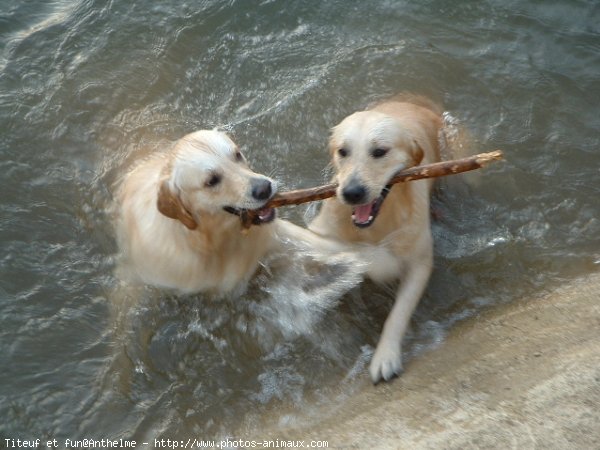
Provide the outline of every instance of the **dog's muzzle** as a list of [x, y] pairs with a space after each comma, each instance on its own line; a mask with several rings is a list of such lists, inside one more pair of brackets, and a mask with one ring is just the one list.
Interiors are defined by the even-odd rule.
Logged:
[[[276, 215], [275, 209], [268, 207], [258, 208], [250, 214], [248, 209], [239, 208], [231, 206], [226, 206], [222, 208], [228, 213], [239, 216], [244, 227], [251, 225], [259, 225], [271, 222], [275, 219]], [[267, 202], [274, 194], [274, 188], [271, 180], [260, 177], [251, 180], [250, 194], [254, 200]]]
[[385, 186], [378, 197], [374, 200], [372, 202], [355, 206], [352, 211], [352, 220], [355, 226], [362, 228], [370, 227], [375, 220], [385, 199], [391, 190], [392, 185], [390, 184]]

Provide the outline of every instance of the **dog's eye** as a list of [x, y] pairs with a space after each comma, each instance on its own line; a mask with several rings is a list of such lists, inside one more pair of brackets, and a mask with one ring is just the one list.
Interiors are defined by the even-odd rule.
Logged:
[[338, 155], [343, 158], [347, 156], [349, 151], [344, 148], [340, 148], [338, 151]]
[[388, 153], [389, 149], [381, 148], [376, 148], [371, 153], [374, 158], [380, 158], [384, 156]]
[[236, 151], [235, 156], [235, 160], [238, 162], [242, 162], [244, 159], [244, 157], [240, 151]]
[[205, 183], [205, 186], [209, 187], [213, 187], [220, 183], [222, 178], [221, 175], [217, 174], [212, 174], [209, 178]]

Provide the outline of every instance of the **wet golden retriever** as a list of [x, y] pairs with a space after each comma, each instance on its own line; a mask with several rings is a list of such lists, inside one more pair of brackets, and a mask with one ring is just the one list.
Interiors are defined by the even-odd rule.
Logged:
[[325, 237], [335, 238], [352, 243], [367, 243], [389, 249], [395, 257], [395, 265], [386, 261], [370, 269], [370, 276], [378, 281], [400, 278], [401, 282], [397, 292], [394, 305], [386, 321], [369, 369], [373, 382], [390, 379], [402, 370], [401, 343], [411, 316], [427, 285], [432, 269], [433, 252], [429, 205], [432, 180], [425, 180], [389, 185], [389, 181], [399, 170], [422, 163], [431, 163], [439, 160], [439, 135], [442, 124], [441, 110], [426, 98], [404, 96], [380, 103], [368, 110], [354, 113], [333, 128], [329, 144], [336, 180], [339, 184], [336, 198], [325, 200], [318, 215], [309, 226], [311, 230]]
[[[120, 273], [148, 284], [188, 293], [199, 292], [222, 293], [241, 292], [264, 258], [273, 251], [282, 249], [287, 244], [302, 244], [311, 249], [322, 251], [325, 258], [333, 252], [343, 253], [350, 250], [350, 246], [322, 238], [305, 229], [276, 218], [274, 209], [262, 208], [277, 190], [273, 180], [250, 169], [238, 147], [226, 134], [213, 130], [202, 130], [190, 134], [177, 141], [168, 151], [156, 153], [143, 161], [127, 174], [122, 183], [117, 197], [118, 203], [117, 236], [123, 255]], [[238, 213], [250, 209], [261, 209], [255, 225], [243, 233]], [[372, 258], [379, 260], [383, 256], [374, 254]]]

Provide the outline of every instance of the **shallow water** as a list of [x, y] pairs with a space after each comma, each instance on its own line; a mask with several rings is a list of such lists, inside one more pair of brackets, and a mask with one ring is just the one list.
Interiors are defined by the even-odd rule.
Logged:
[[[263, 274], [241, 299], [209, 299], [201, 296], [177, 297], [152, 289], [120, 290], [114, 273], [117, 250], [111, 223], [112, 191], [119, 176], [134, 159], [192, 130], [220, 126], [231, 132], [256, 170], [275, 175], [287, 187], [315, 185], [325, 180], [327, 130], [350, 112], [400, 90], [421, 93], [443, 102], [451, 117], [472, 133], [475, 144], [467, 151], [505, 150], [507, 161], [480, 173], [441, 180], [434, 196], [435, 271], [405, 345], [405, 362], [442, 340], [451, 324], [500, 303], [513, 301], [600, 268], [600, 158], [598, 154], [600, 123], [600, 7], [594, 1], [516, 2], [512, 1], [332, 2], [151, 2], [55, 1], [3, 2], [0, 6], [0, 149], [2, 156], [0, 322], [0, 438], [66, 438], [215, 438], [243, 433], [259, 435], [265, 421], [274, 420], [282, 427], [311, 420], [312, 405], [340, 404], [368, 382], [365, 368], [391, 301], [391, 291], [367, 283], [352, 289], [338, 303], [337, 296], [354, 286], [352, 277], [316, 295], [304, 295], [301, 285], [285, 282], [295, 268]], [[281, 211], [289, 219], [302, 224], [304, 208]]]

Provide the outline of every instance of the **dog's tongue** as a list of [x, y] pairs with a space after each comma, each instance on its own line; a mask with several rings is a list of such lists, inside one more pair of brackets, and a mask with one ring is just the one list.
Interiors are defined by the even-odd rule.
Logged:
[[355, 207], [353, 212], [354, 214], [354, 218], [356, 222], [363, 223], [367, 222], [372, 214], [372, 210], [374, 202], [371, 203]]

